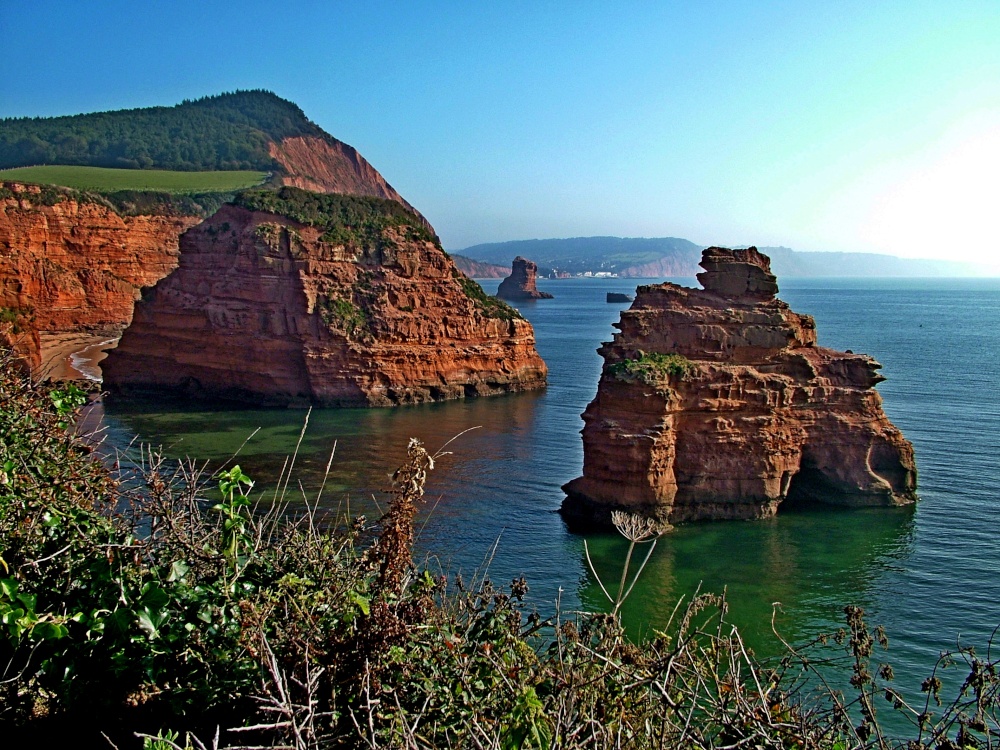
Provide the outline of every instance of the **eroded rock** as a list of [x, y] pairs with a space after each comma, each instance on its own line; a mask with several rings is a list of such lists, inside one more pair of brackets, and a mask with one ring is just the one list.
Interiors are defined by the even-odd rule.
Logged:
[[[536, 352], [532, 326], [510, 307], [486, 295], [477, 284], [460, 273], [416, 215], [394, 219], [379, 230], [356, 231], [342, 225], [312, 226], [279, 214], [229, 205], [181, 238], [181, 265], [137, 303], [134, 321], [103, 365], [106, 385], [113, 390], [153, 390], [266, 404], [380, 406], [489, 395], [539, 388], [545, 385], [546, 366]], [[372, 221], [391, 209], [389, 202], [350, 198], [352, 212], [371, 205]], [[322, 198], [286, 187], [278, 194], [312, 207]]]
[[886, 506], [912, 503], [916, 498], [916, 471], [912, 446], [887, 418], [874, 385], [884, 379], [874, 358], [817, 347], [813, 318], [796, 313], [774, 296], [778, 289], [767, 258], [755, 250], [704, 250], [700, 278], [704, 291], [668, 283], [639, 287], [634, 305], [622, 313], [614, 339], [598, 351], [606, 359], [596, 398], [584, 412], [584, 475], [565, 485], [564, 514], [581, 520], [606, 523], [612, 510], [622, 509], [668, 521], [760, 518], [775, 515], [782, 503], [804, 501], [850, 506]]
[[551, 299], [553, 295], [537, 290], [537, 264], [518, 255], [512, 262], [511, 274], [500, 283], [496, 294], [498, 298], [515, 301], [522, 300], [545, 299]]

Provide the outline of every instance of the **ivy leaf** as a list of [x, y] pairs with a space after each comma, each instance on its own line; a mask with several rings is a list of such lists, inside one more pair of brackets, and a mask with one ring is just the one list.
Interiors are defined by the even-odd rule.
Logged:
[[57, 640], [66, 637], [68, 630], [65, 625], [44, 621], [36, 624], [33, 628], [31, 632], [32, 637], [37, 640]]
[[137, 614], [139, 627], [148, 633], [151, 640], [160, 637], [160, 629], [168, 618], [167, 612], [153, 612], [146, 608], [142, 608]]
[[169, 573], [167, 577], [167, 581], [170, 582], [182, 581], [190, 569], [190, 565], [184, 561], [179, 560], [173, 562]]
[[13, 599], [18, 589], [18, 584], [16, 580], [7, 578], [0, 579], [0, 594], [7, 599]]
[[141, 591], [140, 602], [148, 608], [152, 610], [160, 610], [171, 600], [166, 592], [155, 582], [148, 582], [142, 587]]
[[350, 591], [348, 595], [349, 600], [367, 617], [370, 613], [370, 602], [369, 598], [363, 596], [355, 591]]

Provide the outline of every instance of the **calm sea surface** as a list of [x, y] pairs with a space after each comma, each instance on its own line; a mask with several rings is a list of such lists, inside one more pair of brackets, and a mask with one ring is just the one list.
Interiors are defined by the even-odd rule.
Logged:
[[[1000, 280], [791, 280], [782, 282], [781, 299], [816, 318], [821, 345], [871, 354], [883, 364], [887, 381], [879, 385], [888, 415], [916, 447], [921, 501], [916, 508], [854, 511], [834, 509], [787, 513], [767, 521], [705, 523], [682, 526], [662, 539], [623, 613], [636, 635], [664, 623], [677, 601], [696, 590], [727, 591], [732, 617], [760, 653], [777, 650], [769, 629], [773, 603], [780, 602], [777, 621], [782, 633], [795, 642], [841, 625], [844, 604], [864, 606], [871, 622], [884, 624], [891, 640], [890, 654], [901, 688], [918, 686], [940, 651], [961, 642], [983, 646], [1000, 620], [1000, 462]], [[606, 291], [634, 292], [634, 279], [540, 281], [556, 298], [518, 305], [535, 327], [538, 349], [551, 370], [545, 392], [389, 410], [313, 410], [293, 475], [312, 499], [336, 441], [336, 450], [321, 504], [377, 519], [387, 478], [402, 461], [408, 437], [419, 437], [433, 453], [454, 437], [429, 480], [418, 546], [432, 568], [468, 576], [487, 562], [495, 583], [523, 575], [529, 580], [533, 605], [550, 613], [558, 596], [566, 610], [607, 606], [586, 567], [583, 537], [569, 533], [556, 511], [564, 497], [559, 487], [582, 469], [581, 412], [594, 395], [602, 362], [594, 350], [608, 338], [624, 304], [606, 304]], [[284, 410], [205, 411], [111, 403], [105, 416], [111, 442], [123, 446], [134, 437], [163, 445], [168, 454], [224, 462], [259, 428], [242, 450], [238, 462], [263, 485], [273, 483], [299, 437], [305, 412]], [[596, 567], [608, 583], [617, 580], [626, 545], [613, 534], [587, 536]], [[483, 281], [490, 294], [499, 282]]]

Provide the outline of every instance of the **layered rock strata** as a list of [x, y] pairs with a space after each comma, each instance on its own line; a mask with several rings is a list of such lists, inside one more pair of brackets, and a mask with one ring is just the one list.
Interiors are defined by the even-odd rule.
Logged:
[[201, 219], [187, 216], [146, 216], [124, 217], [99, 202], [81, 202], [66, 191], [8, 182], [0, 184], [0, 337], [17, 352], [37, 375], [45, 375], [46, 364], [60, 358], [62, 341], [86, 342], [93, 338], [115, 338], [131, 319], [133, 306], [141, 288], [151, 286], [177, 266], [180, 234]]
[[605, 362], [596, 398], [584, 411], [584, 475], [565, 485], [564, 513], [576, 519], [605, 523], [615, 508], [654, 517], [666, 523], [706, 519], [746, 519], [773, 516], [785, 502], [815, 502], [848, 506], [888, 506], [912, 503], [916, 498], [916, 471], [912, 446], [885, 416], [875, 384], [882, 380], [877, 362], [868, 356], [818, 347], [813, 318], [794, 312], [776, 296], [777, 285], [766, 257], [755, 250], [707, 249], [702, 258], [701, 291], [668, 283], [639, 287], [634, 305], [622, 313], [614, 339], [599, 350]]
[[537, 264], [518, 255], [512, 262], [511, 274], [500, 283], [496, 296], [499, 298], [513, 301], [541, 299], [551, 299], [553, 295], [537, 290]]
[[233, 399], [257, 404], [379, 406], [488, 395], [539, 388], [545, 385], [546, 368], [535, 349], [533, 329], [514, 309], [484, 294], [477, 284], [463, 276], [415, 216], [411, 225], [384, 226], [374, 235], [361, 236], [346, 229], [311, 226], [278, 214], [229, 205], [182, 237], [180, 266], [142, 298], [131, 325], [103, 365], [106, 386], [113, 390], [155, 389], [200, 397]]

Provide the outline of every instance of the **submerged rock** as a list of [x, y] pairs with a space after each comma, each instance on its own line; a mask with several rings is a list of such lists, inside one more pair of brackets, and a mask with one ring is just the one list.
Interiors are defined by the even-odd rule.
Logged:
[[553, 295], [537, 290], [537, 265], [533, 262], [522, 257], [518, 256], [513, 260], [511, 274], [500, 283], [496, 296], [501, 299], [514, 300], [551, 299]]
[[313, 194], [290, 187], [274, 193], [245, 194], [181, 237], [180, 266], [138, 302], [133, 322], [103, 365], [106, 386], [113, 391], [151, 390], [204, 398], [222, 398], [260, 404], [382, 406], [489, 395], [544, 387], [547, 368], [536, 352], [532, 326], [513, 309], [488, 295], [456, 269], [422, 219], [394, 202], [373, 198]]
[[598, 350], [605, 360], [597, 395], [584, 412], [584, 475], [565, 485], [564, 515], [584, 521], [606, 523], [614, 509], [622, 509], [670, 522], [710, 519], [762, 518], [774, 515], [784, 502], [815, 502], [847, 506], [887, 506], [914, 503], [917, 477], [912, 446], [887, 418], [874, 385], [884, 379], [874, 358], [817, 347], [814, 319], [794, 312], [774, 295], [779, 291], [767, 258], [754, 248], [739, 251], [712, 247], [703, 252], [702, 291], [668, 283], [638, 287], [635, 303], [622, 314], [614, 339]]

